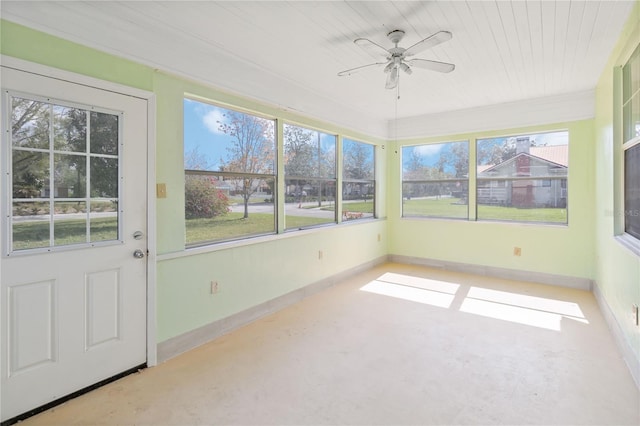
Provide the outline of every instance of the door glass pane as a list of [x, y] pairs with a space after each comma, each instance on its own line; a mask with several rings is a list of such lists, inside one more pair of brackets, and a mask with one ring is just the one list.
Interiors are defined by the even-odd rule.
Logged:
[[[10, 152], [12, 168], [11, 179], [11, 193], [6, 195], [6, 201], [13, 204], [11, 222], [13, 241], [11, 250], [20, 250], [104, 241], [117, 240], [119, 236], [118, 186], [120, 177], [118, 151], [120, 133], [119, 128], [119, 115], [92, 111], [86, 107], [62, 105], [27, 99], [22, 97], [11, 97], [12, 148]], [[87, 134], [88, 127], [92, 128], [88, 139]]]
[[109, 200], [105, 199], [91, 199], [90, 230], [90, 238], [91, 242], [115, 240], [118, 238], [118, 204], [117, 199], [113, 199]]
[[87, 242], [86, 222], [85, 203], [54, 202], [54, 246], [74, 244]]
[[47, 149], [49, 148], [50, 124], [50, 105], [42, 102], [14, 97], [12, 100], [12, 114], [11, 118], [12, 134], [12, 146], [17, 147]]
[[37, 198], [49, 196], [49, 153], [18, 150], [13, 150], [12, 167], [13, 174], [12, 177], [12, 190], [14, 198]]
[[92, 157], [90, 158], [91, 178], [91, 197], [118, 198], [118, 158]]
[[50, 246], [50, 211], [48, 202], [14, 202], [12, 219], [13, 225], [13, 250], [19, 250], [46, 247]]
[[53, 105], [53, 112], [54, 144], [54, 149], [60, 151], [86, 152], [86, 111], [75, 108]]
[[90, 117], [90, 152], [96, 154], [101, 154], [118, 155], [118, 139], [119, 135], [118, 128], [118, 121], [119, 119], [117, 115], [97, 112], [91, 112]]
[[54, 198], [86, 198], [86, 157], [83, 155], [54, 154], [54, 183], [55, 187]]

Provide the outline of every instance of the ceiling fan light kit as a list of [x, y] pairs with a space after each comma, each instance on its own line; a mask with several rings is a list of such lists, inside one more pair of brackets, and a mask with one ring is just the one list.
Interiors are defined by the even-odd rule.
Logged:
[[368, 68], [376, 66], [384, 65], [384, 73], [388, 74], [385, 86], [388, 89], [393, 89], [398, 86], [399, 76], [399, 69], [409, 75], [413, 72], [411, 66], [443, 73], [447, 73], [456, 69], [454, 64], [418, 58], [410, 58], [411, 56], [449, 40], [452, 38], [452, 33], [447, 31], [439, 31], [405, 49], [398, 46], [405, 35], [405, 31], [397, 29], [388, 33], [387, 37], [395, 46], [391, 48], [386, 48], [366, 38], [357, 38], [353, 42], [371, 55], [386, 57], [386, 62], [377, 62], [345, 70], [338, 73], [338, 76], [347, 76]]

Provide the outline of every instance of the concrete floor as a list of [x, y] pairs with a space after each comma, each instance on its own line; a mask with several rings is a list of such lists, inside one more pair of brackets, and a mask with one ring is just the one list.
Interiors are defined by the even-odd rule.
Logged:
[[23, 422], [21, 426], [44, 425], [279, 425], [288, 424], [303, 425], [552, 424], [640, 425], [640, 396], [590, 292], [448, 272], [407, 265], [385, 264], [172, 360], [103, 387]]

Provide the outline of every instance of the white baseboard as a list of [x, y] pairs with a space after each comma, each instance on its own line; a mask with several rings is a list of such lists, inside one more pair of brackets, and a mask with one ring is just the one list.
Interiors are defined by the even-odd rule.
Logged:
[[352, 276], [372, 268], [387, 261], [387, 255], [357, 266], [283, 295], [227, 317], [169, 339], [158, 344], [157, 349], [157, 358], [160, 363], [211, 341], [234, 330], [296, 303], [307, 297], [330, 287]]
[[536, 272], [527, 271], [481, 265], [477, 265], [432, 259], [398, 255], [388, 255], [389, 261], [399, 263], [419, 265], [457, 272], [467, 273], [485, 276], [538, 283], [557, 286], [573, 288], [582, 290], [591, 291], [593, 287], [593, 282], [591, 279]]
[[594, 283], [593, 292], [604, 318], [607, 323], [617, 345], [621, 352], [622, 356], [628, 367], [638, 389], [640, 389], [640, 360], [634, 352], [628, 341], [625, 337], [623, 332], [613, 312], [603, 296], [596, 282]]

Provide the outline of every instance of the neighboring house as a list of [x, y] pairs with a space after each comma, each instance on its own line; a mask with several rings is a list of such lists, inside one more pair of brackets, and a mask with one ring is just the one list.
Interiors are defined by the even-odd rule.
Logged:
[[523, 208], [548, 207], [564, 208], [567, 204], [568, 145], [531, 147], [527, 137], [517, 141], [517, 148], [515, 156], [499, 164], [478, 166], [478, 203], [502, 205]]

